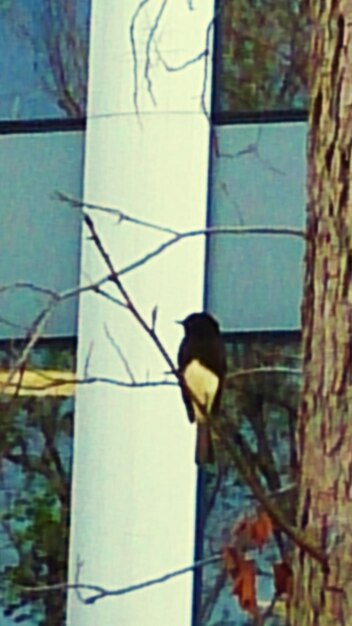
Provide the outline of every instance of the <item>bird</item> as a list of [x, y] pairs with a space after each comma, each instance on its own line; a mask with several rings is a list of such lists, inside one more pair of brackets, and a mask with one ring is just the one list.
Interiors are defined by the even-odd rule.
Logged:
[[184, 402], [190, 422], [196, 422], [197, 426], [196, 451], [195, 458], [197, 465], [201, 465], [214, 462], [215, 458], [210, 425], [206, 417], [216, 413], [219, 409], [226, 371], [226, 361], [225, 346], [217, 320], [210, 314], [203, 312], [189, 314], [184, 320], [177, 322], [183, 325], [185, 335], [181, 342], [178, 353], [178, 371], [181, 378], [181, 390]]

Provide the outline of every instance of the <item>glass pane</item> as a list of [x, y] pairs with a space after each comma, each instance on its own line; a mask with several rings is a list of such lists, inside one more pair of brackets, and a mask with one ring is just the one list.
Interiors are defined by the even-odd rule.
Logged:
[[307, 57], [309, 41], [308, 22], [305, 12], [303, 0], [229, 0], [225, 2], [219, 1], [219, 40], [216, 112], [233, 112], [303, 109], [307, 108]]
[[[263, 226], [268, 228], [283, 227], [304, 231], [306, 196], [305, 189], [306, 167], [306, 123], [286, 123], [245, 124], [221, 125], [216, 130], [219, 155], [213, 159], [210, 191], [210, 205], [209, 226]], [[227, 234], [210, 237], [208, 245], [207, 306], [221, 323], [221, 328], [226, 331], [293, 330], [300, 328], [300, 309], [303, 275], [304, 238], [287, 233], [279, 236], [269, 234], [232, 236]]]
[[[238, 338], [227, 341], [228, 376], [221, 409], [222, 417], [227, 425], [229, 435], [248, 467], [255, 470], [263, 487], [267, 493], [275, 494], [276, 505], [293, 521], [296, 498], [295, 491], [292, 487], [296, 464], [296, 452], [294, 435], [300, 376], [300, 362], [299, 339], [297, 335], [275, 336], [268, 334], [259, 338], [245, 339]], [[218, 466], [207, 466], [204, 504], [203, 559], [218, 553], [227, 545], [231, 544], [231, 530], [247, 516], [258, 515], [258, 506], [250, 491], [239, 474], [228, 462], [218, 442]], [[202, 567], [202, 578], [199, 616], [196, 626], [243, 626], [252, 622], [250, 614], [240, 608], [237, 600], [232, 593], [232, 584], [221, 561]], [[257, 577], [257, 596], [259, 607], [262, 611], [269, 605], [274, 593], [273, 573], [272, 564], [282, 560], [282, 555], [288, 546], [284, 535], [278, 533], [260, 549], [247, 552], [247, 558], [253, 558], [261, 574]], [[277, 621], [267, 623], [279, 625], [281, 620], [277, 617]], [[266, 372], [258, 371], [265, 366]]]
[[[0, 145], [0, 182], [1, 194], [0, 217], [0, 247], [1, 251], [0, 274], [0, 287], [27, 283], [60, 293], [79, 285], [79, 277], [81, 229], [81, 216], [79, 211], [65, 210], [55, 194], [60, 191], [77, 198], [82, 198], [84, 143], [84, 131], [33, 133], [28, 132], [2, 135]], [[17, 338], [26, 336], [36, 317], [49, 303], [51, 296], [18, 286], [0, 290], [0, 339]], [[70, 298], [60, 303], [45, 328], [45, 336], [67, 337], [76, 334], [77, 312], [77, 299]]]
[[[74, 340], [63, 342], [46, 342], [45, 346], [34, 349], [18, 386], [5, 388], [0, 398], [1, 419], [0, 424], [0, 619], [2, 626], [12, 626], [16, 623], [24, 623], [33, 626], [65, 626], [66, 594], [61, 591], [44, 594], [37, 594], [26, 591], [25, 587], [62, 583], [67, 580], [67, 569], [73, 427], [73, 386], [71, 381], [74, 368], [75, 349]], [[18, 352], [16, 345], [0, 347], [0, 384], [4, 383]], [[52, 382], [55, 377], [64, 378], [65, 384], [53, 387]]]
[[90, 0], [23, 0], [0, 0], [0, 38], [1, 52], [0, 79], [0, 119], [6, 120], [81, 117], [85, 115], [86, 107], [88, 49], [89, 37], [89, 18]]

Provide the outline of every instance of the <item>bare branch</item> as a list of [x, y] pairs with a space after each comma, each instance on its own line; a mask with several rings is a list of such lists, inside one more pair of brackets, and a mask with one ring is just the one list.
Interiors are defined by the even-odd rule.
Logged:
[[151, 326], [154, 331], [156, 330], [156, 326], [158, 313], [158, 307], [157, 305], [153, 307], [151, 314]]
[[222, 556], [218, 554], [202, 560], [197, 561], [191, 565], [168, 573], [156, 578], [151, 579], [140, 583], [117, 589], [110, 590], [98, 585], [75, 582], [76, 583], [59, 583], [51, 585], [43, 585], [35, 587], [28, 587], [21, 586], [21, 589], [37, 593], [49, 592], [61, 590], [82, 590], [94, 592], [91, 596], [82, 600], [85, 604], [92, 604], [101, 599], [107, 597], [124, 595], [128, 593], [134, 592], [157, 584], [161, 584], [167, 581], [213, 563], [220, 561]]
[[79, 580], [80, 582], [80, 575], [84, 565], [84, 562], [78, 555], [76, 565], [75, 580], [74, 584], [76, 585], [75, 590], [76, 596], [81, 603], [85, 603], [85, 600], [83, 594], [82, 596]]
[[[0, 386], [0, 394], [12, 382], [16, 373], [26, 362], [32, 349], [36, 344], [59, 303], [88, 291], [94, 291], [112, 300], [112, 297], [101, 290], [101, 286], [109, 282], [115, 283], [126, 302], [113, 298], [114, 302], [130, 310], [143, 328], [152, 339], [165, 359], [171, 371], [176, 372], [171, 359], [160, 342], [154, 328], [148, 325], [131, 302], [122, 285], [119, 277], [143, 265], [180, 241], [199, 236], [228, 235], [272, 235], [276, 236], [287, 235], [305, 239], [305, 234], [302, 230], [288, 227], [238, 226], [213, 227], [177, 233], [145, 255], [120, 270], [118, 276], [95, 231], [93, 223], [90, 217], [83, 213], [84, 218], [89, 228], [93, 228], [92, 237], [110, 271], [108, 275], [87, 285], [66, 290], [60, 293], [26, 282], [18, 282], [12, 285], [1, 287], [2, 292], [11, 289], [20, 288], [33, 290], [50, 298], [48, 305], [42, 309], [27, 333], [27, 342], [21, 353], [8, 373], [8, 378]], [[180, 385], [183, 382], [179, 379]]]
[[[21, 368], [19, 380], [6, 380], [3, 392], [13, 390], [16, 392], [38, 393], [62, 387], [71, 389], [72, 394], [74, 386], [81, 385], [106, 384], [124, 388], [143, 389], [167, 386], [172, 387], [178, 386], [178, 383], [168, 379], [142, 380], [136, 380], [125, 356], [116, 342], [106, 328], [106, 333], [110, 341], [122, 360], [130, 380], [127, 381], [105, 376], [93, 375], [89, 375], [87, 362], [90, 357], [91, 348], [87, 356], [84, 377], [80, 378], [69, 372], [62, 373], [49, 370], [32, 370], [27, 368], [24, 375]], [[265, 367], [261, 368], [254, 368], [246, 370], [240, 370], [231, 373], [225, 378], [228, 382], [242, 376], [256, 374], [278, 374], [300, 375], [302, 371], [292, 368], [276, 367]], [[165, 373], [174, 375], [173, 371]], [[34, 380], [28, 382], [34, 375]], [[0, 381], [2, 373], [0, 369]]]
[[[100, 295], [114, 304], [115, 304], [121, 307], [127, 308], [127, 305], [124, 303], [119, 299], [113, 296], [104, 290], [99, 287], [100, 286], [97, 287], [93, 285], [92, 287], [92, 291], [93, 291], [99, 295]], [[105, 282], [111, 279], [108, 277], [102, 280]]]
[[54, 196], [59, 200], [68, 204], [75, 208], [85, 208], [106, 213], [117, 217], [120, 223], [124, 221], [162, 232], [175, 235], [179, 233], [176, 230], [134, 217], [115, 207], [109, 207], [79, 200], [66, 194], [57, 191]]
[[246, 460], [242, 455], [237, 445], [233, 445], [224, 432], [222, 427], [218, 420], [210, 419], [206, 414], [205, 416], [209, 421], [214, 432], [221, 440], [222, 444], [227, 451], [244, 481], [250, 488], [257, 500], [272, 519], [273, 523], [281, 530], [298, 546], [321, 564], [323, 568], [327, 568], [327, 555], [320, 549], [314, 545], [312, 545], [301, 530], [291, 524], [286, 517], [277, 506], [273, 502], [270, 495], [267, 494], [260, 483], [260, 481], [254, 472], [252, 466], [248, 465]]
[[87, 378], [88, 376], [89, 367], [92, 355], [94, 348], [94, 343], [92, 340], [89, 345], [87, 353], [85, 359], [83, 371], [84, 373], [84, 377]]
[[[108, 597], [125, 595], [154, 585], [164, 583], [171, 579], [185, 574], [200, 568], [217, 563], [223, 559], [223, 552], [219, 552], [209, 557], [195, 561], [192, 565], [181, 568], [143, 582], [116, 589], [108, 589], [99, 585], [79, 582], [79, 577], [84, 563], [79, 559], [77, 559], [77, 564], [74, 583], [58, 583], [50, 585], [30, 586], [20, 586], [21, 589], [36, 593], [51, 592], [61, 590], [73, 590], [77, 592], [80, 600], [86, 604], [92, 604], [101, 599]], [[264, 570], [258, 570], [258, 574], [272, 578], [272, 572]], [[86, 598], [85, 598], [78, 592], [85, 591], [94, 592]], [[267, 494], [268, 499], [276, 494]], [[232, 541], [236, 541], [235, 535]]]
[[173, 237], [162, 245], [172, 245], [179, 239], [202, 235], [216, 235], [220, 234], [237, 235], [241, 234], [244, 235], [250, 234], [263, 235], [285, 235], [296, 236], [305, 239], [305, 231], [294, 227], [278, 226], [271, 227], [263, 226], [225, 226], [217, 227], [215, 226], [201, 229], [186, 231], [179, 231], [163, 225], [137, 218], [114, 207], [95, 204], [79, 200], [61, 192], [56, 192], [55, 197], [73, 207], [86, 208], [105, 212], [118, 217], [120, 221], [126, 221], [165, 233], [173, 235]]
[[29, 290], [37, 293], [43, 295], [49, 296], [52, 298], [56, 298], [58, 294], [53, 290], [49, 288], [43, 287], [27, 281], [18, 281], [8, 285], [4, 285], [0, 286], [0, 294], [15, 290]]
[[302, 376], [302, 370], [298, 368], [294, 368], [281, 366], [262, 366], [246, 369], [238, 370], [227, 375], [226, 380], [233, 380], [240, 377], [249, 375], [264, 374], [280, 374], [298, 376]]
[[139, 116], [138, 95], [138, 60], [137, 49], [135, 39], [135, 29], [137, 20], [140, 13], [149, 0], [141, 0], [141, 1], [133, 15], [131, 20], [130, 27], [130, 40], [132, 52], [133, 62], [133, 75], [134, 83], [133, 96], [133, 100], [135, 112]]
[[168, 63], [164, 58], [158, 48], [157, 54], [159, 59], [163, 65], [166, 71], [171, 72], [169, 73], [177, 72], [181, 71], [189, 67], [194, 65], [201, 60], [207, 55], [209, 54], [208, 50], [203, 50], [192, 58], [187, 60], [181, 64], [177, 66], [173, 66]]
[[[58, 303], [79, 295], [85, 292], [92, 291], [123, 307], [127, 306], [122, 301], [112, 296], [101, 289], [101, 285], [106, 284], [110, 279], [110, 274], [94, 282], [88, 283], [87, 285], [79, 286], [67, 289], [61, 292], [57, 292], [49, 288], [25, 281], [18, 281], [8, 285], [4, 285], [0, 287], [0, 294], [10, 291], [25, 289], [32, 291], [36, 293], [48, 296], [51, 302]], [[13, 325], [10, 321], [6, 322]]]
[[[47, 324], [53, 315], [58, 304], [71, 298], [90, 291], [94, 292], [110, 300], [115, 304], [127, 308], [125, 303], [109, 294], [101, 289], [101, 285], [105, 284], [111, 280], [111, 276], [109, 275], [87, 285], [71, 288], [60, 292], [28, 282], [20, 281], [0, 287], [0, 294], [10, 290], [23, 289], [27, 289], [49, 297], [49, 302], [40, 312], [37, 316], [29, 329], [22, 328], [26, 331], [27, 343], [8, 374], [8, 379], [0, 385], [0, 393], [10, 384], [17, 370], [25, 364], [32, 349], [36, 344], [42, 335]], [[10, 321], [6, 323], [13, 325]]]
[[206, 36], [204, 60], [203, 81], [201, 95], [201, 107], [204, 114], [210, 124], [210, 116], [206, 104], [206, 97], [208, 77], [209, 58], [210, 44], [210, 40], [212, 32], [217, 16], [218, 11], [216, 11], [215, 15], [208, 25], [206, 31]]
[[46, 294], [50, 297], [48, 304], [41, 310], [28, 330], [26, 338], [26, 343], [21, 353], [15, 361], [13, 365], [8, 372], [7, 379], [0, 384], [0, 393], [3, 393], [11, 384], [16, 374], [26, 363], [31, 351], [43, 334], [45, 328], [53, 315], [58, 304], [65, 300], [87, 291], [98, 291], [100, 285], [110, 280], [110, 277], [105, 277], [94, 283], [86, 286], [69, 289], [62, 292], [58, 293], [50, 289], [40, 287], [31, 283], [19, 282], [2, 288], [3, 292], [10, 289], [21, 288], [29, 289], [35, 292]]
[[169, 239], [135, 261], [121, 269], [119, 273], [120, 276], [134, 270], [143, 265], [180, 241], [186, 239], [199, 236], [234, 235], [234, 236], [243, 235], [255, 235], [292, 236], [304, 239], [306, 234], [303, 230], [290, 227], [279, 226], [275, 227], [257, 226], [226, 226], [222, 227], [212, 227], [184, 232], [180, 233]]
[[28, 327], [25, 326], [12, 321], [0, 315], [0, 323], [4, 325], [14, 329], [21, 332], [25, 331], [26, 332], [28, 331]]
[[144, 319], [133, 302], [127, 291], [121, 282], [120, 275], [118, 275], [108, 254], [104, 247], [91, 218], [85, 214], [84, 216], [84, 220], [90, 231], [92, 238], [106, 265], [111, 273], [111, 281], [114, 283], [126, 302], [128, 308], [133, 316], [146, 333], [147, 333], [158, 349], [170, 369], [182, 383], [180, 375], [175, 368], [172, 360], [160, 340], [155, 331]]
[[[218, 11], [216, 11], [215, 15], [208, 25], [206, 31], [205, 48], [191, 58], [176, 66], [170, 65], [165, 59], [156, 43], [155, 44], [155, 48], [158, 58], [167, 72], [177, 72], [182, 71], [196, 64], [204, 58], [203, 80], [200, 100], [202, 110], [209, 122], [210, 120], [210, 116], [206, 106], [206, 97], [208, 77], [209, 62], [208, 58], [210, 55], [210, 40], [215, 21], [217, 18]], [[189, 9], [193, 11], [193, 7], [189, 3]]]
[[262, 136], [263, 130], [260, 126], [257, 132], [257, 136], [255, 142], [249, 144], [244, 148], [238, 151], [233, 155], [225, 155], [229, 158], [236, 158], [244, 156], [253, 156], [268, 170], [272, 172], [281, 176], [285, 176], [285, 172], [282, 170], [272, 165], [270, 161], [262, 156], [260, 152], [260, 143]]
[[[35, 382], [31, 383], [22, 381], [6, 380], [3, 385], [2, 393], [12, 389], [16, 391], [18, 387], [21, 392], [36, 393], [44, 391], [48, 391], [55, 388], [66, 387], [70, 385], [72, 388], [77, 385], [91, 385], [99, 383], [111, 385], [118, 387], [138, 389], [153, 388], [164, 386], [173, 387], [178, 386], [176, 382], [163, 379], [158, 380], [126, 381], [104, 376], [92, 375], [88, 375], [82, 378], [78, 378], [73, 375], [66, 376], [58, 374], [52, 375], [42, 370], [40, 372], [35, 371], [36, 376], [44, 382]], [[28, 369], [27, 373], [32, 373]]]
[[[19, 390], [23, 392], [37, 392], [46, 391], [63, 386], [71, 385], [73, 387], [77, 385], [91, 385], [99, 383], [125, 388], [143, 389], [164, 386], [176, 387], [178, 383], [166, 378], [162, 379], [148, 380], [136, 380], [125, 356], [116, 342], [106, 328], [106, 333], [114, 348], [118, 353], [123, 362], [130, 381], [122, 380], [104, 376], [94, 375], [89, 375], [86, 366], [84, 378], [77, 377], [70, 373], [66, 376], [60, 375], [60, 372], [42, 371], [26, 369], [27, 374], [35, 374], [39, 381], [34, 383], [23, 382], [23, 376], [20, 381], [10, 381], [6, 380], [4, 392], [8, 389]], [[254, 368], [233, 372], [227, 375], [226, 381], [231, 381], [239, 377], [255, 374], [276, 374], [301, 375], [301, 370], [293, 368], [275, 367], [271, 367]], [[166, 373], [168, 375], [175, 375], [174, 370]], [[42, 378], [43, 382], [39, 382]]]
[[136, 382], [133, 372], [129, 364], [127, 359], [124, 354], [122, 350], [114, 338], [110, 333], [108, 328], [106, 324], [104, 326], [105, 333], [111, 344], [119, 356], [124, 366], [128, 376], [129, 376], [131, 382], [135, 384]]
[[[43, 331], [53, 314], [58, 303], [88, 291], [94, 291], [122, 306], [131, 310], [137, 320], [151, 337], [173, 372], [175, 371], [172, 361], [159, 341], [154, 328], [150, 327], [127, 297], [126, 302], [114, 298], [101, 290], [102, 285], [111, 282], [115, 283], [121, 293], [125, 298], [125, 292], [119, 277], [143, 265], [180, 241], [198, 236], [227, 235], [272, 235], [277, 236], [286, 235], [304, 238], [306, 234], [302, 230], [288, 227], [242, 226], [227, 226], [223, 227], [213, 227], [188, 231], [179, 233], [172, 231], [172, 237], [135, 261], [120, 270], [118, 278], [111, 262], [94, 230], [93, 238], [111, 273], [96, 281], [84, 286], [72, 288], [59, 293], [47, 288], [38, 286], [28, 282], [18, 282], [13, 285], [1, 287], [2, 292], [13, 288], [29, 289], [49, 297], [49, 303], [39, 314], [27, 334], [27, 342], [21, 354], [15, 362], [8, 374], [8, 379], [0, 385], [0, 393], [12, 382], [16, 372], [25, 364], [32, 349], [42, 335]], [[169, 233], [171, 229], [147, 222], [142, 222], [123, 213], [124, 219], [165, 232]], [[88, 226], [94, 228], [93, 223], [87, 215], [83, 214], [85, 220]], [[60, 198], [77, 206], [76, 200], [64, 196]], [[99, 205], [93, 205], [96, 209]]]
[[203, 624], [209, 623], [213, 610], [220, 593], [223, 589], [228, 577], [228, 572], [223, 568], [218, 574], [215, 581], [214, 581], [210, 590], [205, 597], [196, 620], [195, 626], [200, 626]]
[[154, 106], [156, 106], [156, 100], [153, 91], [153, 87], [152, 82], [150, 76], [150, 63], [151, 47], [158, 28], [160, 24], [162, 16], [169, 0], [163, 0], [160, 6], [159, 10], [151, 27], [149, 31], [149, 35], [147, 41], [145, 55], [146, 53], [146, 58], [144, 70], [144, 75], [147, 85], [147, 89]]
[[7, 379], [0, 386], [0, 394], [5, 390], [7, 386], [12, 382], [18, 370], [21, 370], [22, 366], [26, 364], [30, 352], [41, 336], [44, 329], [48, 321], [51, 317], [57, 300], [53, 299], [50, 303], [47, 308], [40, 313], [35, 320], [28, 334], [28, 339], [27, 343], [16, 361], [9, 371]]

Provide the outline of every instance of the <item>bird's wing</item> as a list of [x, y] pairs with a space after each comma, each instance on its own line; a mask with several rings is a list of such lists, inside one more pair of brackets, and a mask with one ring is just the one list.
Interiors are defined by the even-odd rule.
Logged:
[[[181, 342], [178, 354], [178, 362], [179, 372], [184, 378], [184, 371], [190, 359], [189, 351], [187, 345], [185, 337]], [[185, 386], [181, 386], [181, 391], [183, 399], [187, 412], [188, 417], [190, 422], [194, 422], [195, 418], [194, 411], [190, 395], [188, 393], [186, 387], [187, 383], [184, 379]]]
[[217, 375], [219, 383], [212, 397], [212, 402], [208, 412], [217, 413], [219, 409], [225, 380], [227, 367], [226, 362], [226, 358], [225, 345], [222, 337], [220, 335], [216, 337], [209, 343], [204, 348], [201, 355], [201, 363]]
[[202, 364], [216, 374], [222, 380], [226, 374], [226, 360], [225, 345], [221, 335], [212, 338], [205, 342], [199, 343], [198, 350], [200, 360]]
[[[213, 404], [219, 385], [219, 379], [217, 375], [206, 367], [197, 359], [193, 359], [185, 368], [183, 374], [187, 387], [190, 389], [191, 393], [198, 401], [202, 408], [204, 406], [204, 411], [209, 414], [211, 411]], [[204, 413], [197, 403], [191, 400], [195, 419], [199, 424], [205, 421]]]
[[[179, 349], [178, 358], [179, 371], [183, 376], [186, 385], [204, 408], [207, 413], [216, 412], [220, 404], [224, 378], [226, 373], [226, 363], [225, 346], [221, 336], [205, 340], [200, 340], [191, 342], [189, 338], [185, 337], [182, 341]], [[204, 422], [204, 416], [196, 403], [192, 401], [191, 395], [187, 393], [187, 389], [182, 389], [182, 395], [190, 421]]]
[[181, 388], [182, 396], [187, 412], [188, 417], [190, 422], [193, 423], [195, 420], [194, 408], [192, 402], [190, 398], [190, 396], [185, 388]]

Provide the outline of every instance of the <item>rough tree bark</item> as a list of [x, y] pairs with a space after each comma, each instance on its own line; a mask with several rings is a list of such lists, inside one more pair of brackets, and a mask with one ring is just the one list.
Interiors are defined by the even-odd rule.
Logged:
[[307, 555], [297, 550], [294, 561], [295, 582], [290, 612], [290, 625], [295, 626], [321, 626], [352, 625], [352, 348], [352, 199], [351, 195], [352, 163], [352, 0], [311, 0], [312, 38], [310, 56], [310, 107], [308, 153], [308, 204], [305, 288], [302, 310], [304, 373], [298, 436], [300, 460], [300, 500], [298, 522], [311, 541], [328, 554], [328, 565], [326, 569]]

